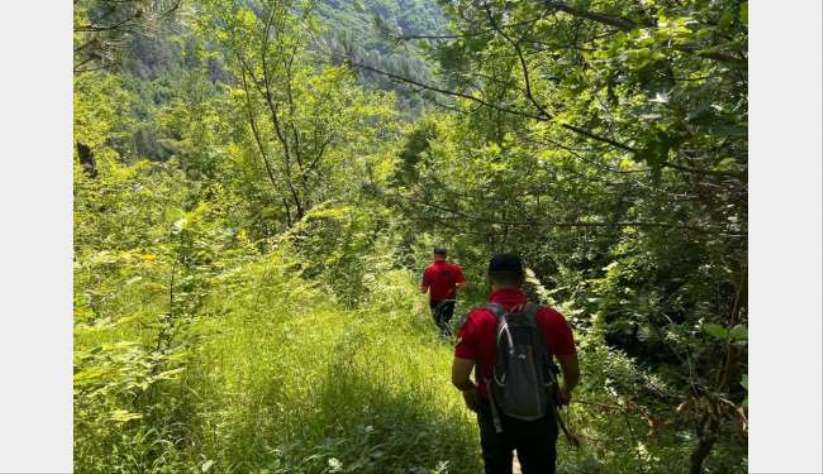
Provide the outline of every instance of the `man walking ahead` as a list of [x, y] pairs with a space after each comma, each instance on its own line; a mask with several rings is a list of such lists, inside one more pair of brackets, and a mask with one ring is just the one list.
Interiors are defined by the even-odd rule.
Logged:
[[[462, 393], [467, 406], [477, 414], [481, 438], [481, 446], [486, 474], [512, 474], [513, 450], [516, 450], [524, 474], [555, 474], [556, 442], [558, 436], [557, 405], [569, 403], [572, 390], [579, 380], [578, 362], [571, 329], [561, 314], [551, 308], [529, 303], [521, 287], [525, 272], [518, 256], [505, 254], [492, 257], [488, 271], [492, 289], [489, 306], [470, 310], [458, 332], [452, 371], [452, 382]], [[559, 361], [563, 373], [563, 386], [556, 387], [552, 356]], [[475, 367], [476, 384], [470, 381], [469, 376]]]
[[450, 334], [449, 323], [453, 315], [456, 299], [456, 289], [466, 287], [466, 282], [460, 266], [446, 261], [447, 252], [445, 248], [437, 247], [434, 251], [434, 262], [424, 270], [421, 285], [421, 293], [425, 293], [430, 290], [430, 308], [436, 324], [444, 335]]

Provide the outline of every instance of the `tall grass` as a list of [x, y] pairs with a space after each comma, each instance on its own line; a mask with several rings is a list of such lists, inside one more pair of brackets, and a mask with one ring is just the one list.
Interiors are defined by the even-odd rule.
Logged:
[[153, 471], [308, 473], [335, 472], [478, 472], [480, 459], [475, 424], [449, 383], [450, 345], [436, 335], [410, 275], [403, 271], [388, 272], [372, 295], [370, 302], [355, 310], [345, 310], [332, 297], [292, 274], [292, 267], [274, 256], [240, 270], [213, 290], [211, 313], [223, 316], [198, 319], [190, 329], [198, 340], [181, 375], [158, 386], [156, 403], [166, 407], [165, 417], [145, 417], [120, 422], [118, 431], [131, 441], [80, 432], [79, 443], [104, 442], [111, 450], [130, 450], [129, 460], [100, 459], [90, 466], [78, 459], [78, 467], [109, 472], [119, 469], [130, 472]]

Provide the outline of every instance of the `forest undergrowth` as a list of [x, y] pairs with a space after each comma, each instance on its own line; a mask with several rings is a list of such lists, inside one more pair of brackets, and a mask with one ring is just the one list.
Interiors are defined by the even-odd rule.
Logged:
[[[163, 258], [135, 250], [89, 252], [77, 265], [76, 284], [87, 285], [77, 296], [78, 315], [101, 310], [113, 316], [76, 325], [75, 417], [76, 472], [307, 473], [357, 472], [388, 473], [475, 473], [482, 470], [476, 422], [449, 379], [453, 341], [438, 334], [411, 269], [395, 267], [397, 241], [384, 229], [356, 254], [335, 260], [347, 232], [338, 233], [336, 244], [325, 248], [315, 245], [329, 230], [356, 226], [358, 212], [346, 207], [315, 210], [293, 232], [279, 238], [271, 251], [260, 255], [242, 235], [233, 237], [218, 251], [227, 261], [217, 270], [194, 264], [186, 276], [173, 260], [160, 272]], [[604, 345], [602, 333], [595, 328], [576, 333], [584, 377], [575, 404], [563, 415], [584, 444], [576, 450], [560, 438], [559, 473], [685, 472], [682, 460], [694, 446], [682, 432], [653, 429], [655, 406], [639, 400], [648, 391], [667, 397], [667, 387], [623, 354]], [[204, 258], [205, 236], [210, 235], [208, 213], [200, 206], [171, 224], [169, 252], [179, 260]], [[721, 451], [707, 461], [706, 472], [732, 472], [745, 467], [728, 464], [729, 453]], [[458, 305], [458, 314], [483, 301], [483, 281]], [[551, 295], [531, 274], [529, 292], [545, 303]], [[105, 296], [88, 289], [89, 278], [107, 286]], [[120, 175], [126, 182], [136, 176], [127, 173]], [[359, 289], [353, 302], [352, 287]]]

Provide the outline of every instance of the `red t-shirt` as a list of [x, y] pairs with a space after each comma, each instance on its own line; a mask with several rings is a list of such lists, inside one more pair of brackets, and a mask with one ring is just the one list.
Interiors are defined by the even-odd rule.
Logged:
[[422, 287], [430, 289], [430, 301], [439, 301], [449, 299], [454, 299], [456, 295], [456, 284], [465, 281], [461, 266], [447, 262], [443, 260], [435, 261], [424, 270], [422, 281]]
[[[497, 326], [497, 319], [491, 311], [485, 308], [475, 308], [469, 312], [457, 334], [457, 343], [455, 349], [455, 357], [476, 360], [475, 377], [480, 395], [487, 396], [487, 381], [491, 379], [496, 349], [495, 335]], [[571, 329], [563, 316], [552, 308], [541, 306], [536, 315], [536, 319], [545, 339], [549, 344], [552, 355], [570, 355], [576, 352]], [[512, 311], [526, 304], [528, 298], [521, 289], [502, 289], [492, 293], [489, 298], [490, 302], [502, 305], [506, 311]]]

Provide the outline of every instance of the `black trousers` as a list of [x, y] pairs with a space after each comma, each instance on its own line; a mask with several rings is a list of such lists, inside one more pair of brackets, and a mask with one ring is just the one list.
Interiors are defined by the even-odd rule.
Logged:
[[443, 301], [430, 301], [430, 308], [435, 322], [442, 334], [447, 336], [451, 334], [450, 322], [453, 316], [455, 305], [455, 300], [445, 300]]
[[552, 414], [536, 421], [524, 421], [508, 417], [498, 411], [501, 421], [502, 433], [496, 433], [489, 400], [482, 400], [477, 413], [480, 432], [485, 474], [512, 474], [513, 451], [516, 450], [523, 474], [555, 474], [556, 454], [556, 444], [558, 436], [558, 426]]

